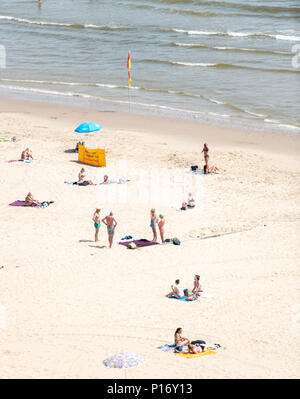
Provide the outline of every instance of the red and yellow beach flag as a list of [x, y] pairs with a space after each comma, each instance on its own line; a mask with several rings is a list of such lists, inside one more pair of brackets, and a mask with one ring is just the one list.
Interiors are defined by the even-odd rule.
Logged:
[[131, 71], [130, 73], [131, 67], [131, 63], [130, 52], [128, 52], [127, 66], [128, 72], [128, 87], [131, 88]]

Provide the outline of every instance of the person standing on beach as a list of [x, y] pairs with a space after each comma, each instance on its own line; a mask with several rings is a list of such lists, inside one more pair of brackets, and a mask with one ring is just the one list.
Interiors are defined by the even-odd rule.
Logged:
[[103, 217], [102, 221], [107, 227], [108, 237], [110, 249], [112, 246], [113, 240], [115, 229], [115, 228], [117, 225], [117, 223], [115, 219], [114, 220], [113, 212], [110, 212], [110, 214], [104, 218]]
[[95, 210], [92, 220], [94, 221], [95, 233], [95, 242], [98, 242], [98, 237], [99, 231], [101, 224], [100, 213], [101, 209], [100, 208], [96, 208], [96, 212]]
[[154, 208], [152, 208], [150, 214], [150, 227], [152, 228], [153, 234], [153, 240], [151, 241], [156, 242], [157, 240], [157, 226], [158, 218], [157, 216]]
[[163, 215], [161, 213], [159, 216], [158, 228], [159, 226], [160, 235], [162, 243], [164, 243], [164, 231], [165, 219]]
[[204, 154], [205, 165], [208, 166], [209, 156], [208, 151], [209, 153], [209, 148], [208, 148], [206, 143], [205, 142], [202, 150], [202, 151]]

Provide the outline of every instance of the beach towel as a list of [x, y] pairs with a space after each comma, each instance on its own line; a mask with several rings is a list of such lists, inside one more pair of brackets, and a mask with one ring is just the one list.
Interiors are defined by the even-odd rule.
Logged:
[[[16, 206], [14, 207], [21, 206], [25, 206], [25, 201], [18, 200], [16, 201], [15, 201], [9, 204], [11, 206]], [[37, 205], [33, 204], [32, 207], [34, 207]]]
[[[173, 352], [174, 354], [175, 348], [175, 344], [169, 345], [170, 344], [165, 344], [165, 345], [157, 347], [157, 349], [161, 350], [165, 352]], [[182, 350], [186, 351], [188, 350], [188, 346], [184, 346], [183, 345]]]
[[[16, 207], [21, 206], [25, 207], [26, 205], [25, 206], [25, 201], [18, 200], [16, 201], [15, 201], [9, 204], [10, 206], [14, 206]], [[46, 201], [44, 201], [41, 206], [38, 206], [34, 204], [31, 205], [31, 207], [42, 208], [48, 207], [51, 203]]]
[[186, 353], [176, 353], [176, 355], [190, 359], [193, 358], [201, 357], [203, 356], [215, 354], [217, 353], [216, 351], [212, 351], [207, 349], [207, 350], [204, 351], [196, 354]]
[[20, 159], [16, 160], [12, 160], [6, 161], [9, 163], [16, 162], [31, 163], [32, 161], [32, 159], [30, 158], [28, 159], [22, 159], [24, 160]]
[[128, 244], [132, 242], [135, 243], [138, 248], [143, 247], [154, 245], [158, 245], [158, 243], [157, 242], [153, 242], [146, 239], [141, 239], [137, 240], [132, 240], [124, 242], [119, 242], [119, 244], [124, 246], [128, 247]]
[[180, 301], [191, 302], [198, 300], [198, 298], [192, 298], [192, 300], [186, 299], [189, 298], [185, 296], [181, 298], [177, 298], [174, 296], [168, 298], [171, 299], [176, 299]]

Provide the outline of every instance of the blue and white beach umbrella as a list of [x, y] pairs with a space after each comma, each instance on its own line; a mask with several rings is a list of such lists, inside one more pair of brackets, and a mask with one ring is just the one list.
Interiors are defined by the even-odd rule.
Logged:
[[88, 133], [98, 131], [103, 127], [98, 124], [93, 122], [85, 122], [78, 126], [75, 130], [75, 132], [82, 133]]

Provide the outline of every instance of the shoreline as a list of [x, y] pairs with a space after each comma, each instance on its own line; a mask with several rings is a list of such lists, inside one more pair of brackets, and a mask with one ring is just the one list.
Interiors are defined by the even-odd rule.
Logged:
[[[67, 122], [71, 117], [74, 121], [78, 120], [78, 125], [84, 121], [75, 116], [79, 114], [87, 115], [100, 123], [104, 128], [107, 120], [109, 128], [118, 129], [133, 129], [136, 134], [138, 129], [144, 134], [151, 134], [170, 139], [172, 135], [176, 135], [176, 139], [180, 139], [183, 146], [187, 148], [192, 147], [199, 142], [200, 147], [205, 140], [213, 145], [217, 144], [225, 147], [246, 148], [252, 151], [264, 151], [277, 154], [294, 156], [299, 154], [300, 150], [300, 136], [291, 134], [266, 132], [215, 126], [206, 124], [199, 121], [182, 120], [163, 116], [143, 115], [121, 112], [97, 110], [93, 108], [83, 107], [79, 105], [63, 105], [45, 101], [35, 101], [28, 99], [24, 100], [7, 98], [0, 93], [0, 113], [10, 113], [39, 115], [48, 118], [59, 109], [60, 118], [63, 122]], [[117, 118], [110, 118], [113, 114]], [[145, 127], [145, 120], [148, 120]], [[68, 113], [67, 117], [64, 116]]]
[[300, 127], [281, 123], [273, 123], [271, 119], [267, 122], [267, 120], [256, 119], [236, 118], [212, 112], [195, 111], [159, 105], [134, 103], [136, 102], [127, 100], [114, 100], [103, 97], [98, 97], [83, 93], [57, 92], [49, 90], [30, 88], [0, 86], [0, 97], [8, 96], [10, 100], [21, 101], [29, 101], [37, 103], [44, 103], [62, 105], [79, 108], [88, 108], [96, 111], [99, 108], [103, 109], [112, 107], [111, 112], [126, 114], [163, 118], [185, 122], [198, 123], [208, 126], [221, 128], [274, 134], [284, 135], [300, 136]]

